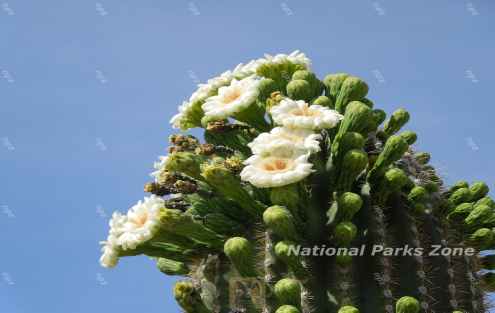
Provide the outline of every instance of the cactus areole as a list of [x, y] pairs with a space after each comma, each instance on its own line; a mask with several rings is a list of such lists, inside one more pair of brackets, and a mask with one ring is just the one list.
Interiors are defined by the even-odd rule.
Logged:
[[[108, 237], [102, 244], [101, 265], [114, 268], [121, 257], [143, 255], [151, 257], [161, 273], [185, 277], [175, 285], [174, 296], [185, 313], [261, 312], [266, 313], [347, 313], [488, 312], [485, 293], [495, 289], [495, 275], [482, 269], [493, 270], [495, 255], [478, 252], [495, 248], [495, 203], [489, 196], [488, 186], [482, 182], [461, 182], [447, 188], [429, 162], [429, 153], [415, 151], [411, 145], [420, 140], [414, 132], [404, 129], [411, 115], [401, 107], [387, 117], [368, 97], [368, 85], [358, 77], [344, 73], [330, 74], [320, 79], [310, 69], [310, 61], [303, 53], [297, 52], [268, 56], [238, 66], [200, 85], [171, 120], [171, 125], [183, 131], [170, 137], [169, 155], [158, 158], [151, 175], [154, 180], [144, 186], [149, 195], [130, 208], [126, 214], [113, 213]], [[183, 132], [194, 128], [202, 128], [204, 138], [199, 139]]]

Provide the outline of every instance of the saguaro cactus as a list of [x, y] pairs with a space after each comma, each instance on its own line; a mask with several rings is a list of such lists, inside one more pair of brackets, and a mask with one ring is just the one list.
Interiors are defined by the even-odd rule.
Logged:
[[388, 117], [367, 98], [368, 85], [358, 77], [341, 73], [328, 75], [321, 81], [310, 70], [310, 60], [297, 51], [289, 55], [266, 56], [226, 72], [202, 85], [179, 109], [170, 122], [179, 129], [203, 128], [204, 141], [183, 133], [171, 136], [168, 156], [160, 157], [152, 174], [154, 180], [144, 187], [151, 195], [130, 208], [127, 214], [113, 213], [107, 240], [103, 242], [101, 264], [106, 267], [114, 267], [122, 256], [147, 255], [155, 260], [159, 270], [168, 275], [186, 276], [175, 286], [174, 295], [182, 309], [188, 313], [264, 312], [269, 313], [347, 313], [488, 312], [483, 293], [495, 289], [495, 255], [478, 252], [495, 247], [495, 203], [488, 195], [488, 186], [481, 182], [459, 182], [448, 189], [429, 163], [429, 153], [415, 152], [412, 146], [417, 139], [415, 132], [401, 131], [411, 117], [405, 109], [399, 109]]

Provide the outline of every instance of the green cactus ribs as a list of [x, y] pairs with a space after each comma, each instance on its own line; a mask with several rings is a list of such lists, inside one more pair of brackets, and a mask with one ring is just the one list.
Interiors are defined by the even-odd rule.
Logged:
[[[461, 181], [447, 188], [430, 161], [430, 153], [415, 151], [414, 144], [420, 139], [416, 133], [405, 128], [412, 115], [402, 107], [388, 115], [368, 97], [369, 87], [361, 78], [345, 73], [330, 74], [321, 79], [310, 69], [311, 62], [304, 54], [297, 51], [290, 54], [269, 55], [238, 66], [201, 84], [188, 101], [183, 103], [170, 123], [183, 132], [170, 136], [167, 156], [159, 156], [144, 191], [150, 194], [123, 213], [116, 212], [112, 215], [108, 237], [102, 244], [101, 266], [115, 267], [121, 258], [142, 255], [150, 257], [162, 274], [182, 277], [174, 286], [174, 298], [185, 313], [434, 313], [487, 313], [486, 293], [495, 290], [495, 255], [489, 251], [495, 248], [495, 205], [486, 183]], [[192, 128], [203, 128], [204, 139], [183, 133]], [[431, 253], [435, 248], [443, 253]]]

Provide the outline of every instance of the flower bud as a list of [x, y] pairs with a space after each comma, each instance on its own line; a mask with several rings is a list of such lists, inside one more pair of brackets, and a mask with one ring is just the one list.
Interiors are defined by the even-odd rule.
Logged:
[[417, 135], [415, 132], [411, 131], [405, 131], [399, 134], [409, 145], [413, 145], [416, 141], [417, 139]]
[[466, 218], [471, 212], [474, 208], [473, 203], [461, 203], [455, 207], [455, 209], [448, 214], [447, 219], [451, 221], [460, 221]]
[[192, 282], [188, 281], [180, 281], [175, 284], [174, 289], [174, 296], [177, 302], [186, 313], [205, 313], [209, 312], [209, 311], [202, 302], [199, 291], [195, 288]]
[[414, 155], [414, 156], [416, 160], [419, 164], [426, 164], [430, 161], [431, 157], [431, 155], [429, 153], [425, 152], [419, 152]]
[[296, 100], [303, 100], [307, 102], [308, 102], [312, 99], [313, 95], [313, 91], [311, 86], [310, 83], [304, 80], [299, 79], [297, 80], [293, 80], [289, 82], [286, 88], [287, 90], [287, 94], [291, 99]]
[[416, 186], [409, 192], [408, 196], [408, 200], [412, 202], [419, 202], [424, 201], [428, 194], [427, 190], [424, 187], [420, 186]]
[[411, 182], [409, 178], [403, 170], [396, 168], [392, 168], [387, 171], [384, 176], [387, 188], [387, 189], [392, 190], [399, 190]]
[[476, 205], [480, 205], [483, 204], [495, 209], [495, 201], [488, 196], [485, 196], [476, 202]]
[[296, 307], [300, 307], [301, 287], [298, 280], [289, 278], [285, 278], [280, 280], [275, 284], [274, 288], [274, 292], [277, 299], [280, 304], [285, 305], [292, 305]]
[[272, 188], [270, 192], [270, 199], [271, 203], [278, 205], [284, 206], [289, 208], [296, 207], [300, 200], [299, 190], [297, 184], [290, 184], [285, 186], [280, 187]]
[[410, 116], [408, 112], [405, 110], [401, 108], [392, 113], [391, 117], [389, 119], [385, 124], [383, 129], [386, 135], [390, 136], [394, 134], [409, 121]]
[[464, 221], [466, 225], [470, 228], [482, 225], [488, 220], [493, 217], [494, 213], [493, 209], [486, 205], [480, 205], [475, 207]]
[[348, 245], [353, 241], [357, 234], [357, 230], [356, 226], [352, 223], [350, 222], [340, 222], [335, 228], [334, 233], [334, 237], [336, 242], [338, 246], [343, 247]]
[[291, 305], [283, 305], [277, 309], [275, 313], [300, 313], [299, 309]]
[[339, 309], [338, 313], [359, 313], [359, 310], [356, 308], [352, 306], [344, 306]]
[[277, 85], [275, 81], [269, 78], [265, 78], [260, 81], [258, 86], [259, 94], [260, 99], [264, 100], [270, 97], [272, 93], [276, 91], [277, 89]]
[[254, 200], [242, 186], [239, 177], [233, 174], [224, 164], [218, 163], [211, 164], [203, 164], [201, 168], [201, 175], [206, 181], [223, 195], [226, 197], [234, 200], [252, 216], [259, 216], [264, 208], [261, 204]]
[[449, 190], [450, 193], [452, 193], [459, 189], [464, 188], [469, 188], [469, 186], [468, 182], [461, 180], [462, 181], [457, 181]]
[[352, 101], [359, 100], [363, 98], [367, 95], [368, 91], [368, 85], [362, 80], [357, 77], [349, 76], [343, 82], [335, 102], [335, 108], [339, 113], [344, 113], [348, 104]]
[[361, 208], [363, 204], [361, 197], [357, 194], [350, 192], [345, 192], [339, 197], [338, 202], [338, 207], [339, 213], [342, 217], [342, 219], [347, 221], [351, 220], [354, 216]]
[[350, 150], [355, 149], [361, 149], [364, 147], [366, 139], [359, 133], [355, 132], [348, 132], [343, 136], [342, 141], [342, 150], [341, 148], [342, 153], [345, 153]]
[[407, 296], [400, 298], [396, 303], [396, 313], [418, 313], [420, 310], [420, 303], [415, 298]]
[[494, 234], [491, 229], [485, 228], [481, 228], [477, 230], [474, 233], [469, 236], [469, 243], [481, 250], [485, 250], [491, 248], [495, 238], [494, 239]]
[[374, 107], [374, 102], [371, 100], [367, 98], [363, 98], [358, 100], [360, 101], [366, 105], [371, 109]]
[[165, 167], [166, 170], [172, 172], [178, 172], [183, 173], [187, 175], [196, 179], [201, 179], [200, 172], [200, 165], [205, 159], [193, 153], [189, 152], [176, 152], [178, 153], [173, 153], [169, 155]]
[[256, 272], [254, 266], [254, 252], [252, 247], [249, 241], [242, 237], [232, 237], [225, 242], [224, 248], [224, 252], [230, 260], [241, 276], [246, 277], [251, 277], [256, 276]]
[[366, 168], [368, 164], [368, 157], [367, 153], [361, 150], [354, 149], [347, 152], [344, 156], [342, 162], [342, 166], [338, 180], [337, 187], [339, 191], [346, 191], [351, 189], [353, 184], [356, 179]]
[[317, 105], [318, 105], [332, 109], [334, 108], [334, 105], [331, 99], [326, 96], [319, 96], [319, 97], [314, 100], [313, 100], [312, 104]]
[[159, 258], [157, 262], [157, 266], [159, 270], [163, 273], [167, 275], [185, 275], [189, 273], [189, 269], [187, 267], [185, 263], [169, 259], [163, 258]]
[[279, 206], [275, 205], [267, 208], [263, 214], [263, 220], [267, 227], [271, 229], [274, 233], [280, 236], [285, 239], [296, 239], [297, 235], [293, 216], [286, 208]]
[[293, 242], [284, 240], [279, 242], [275, 246], [274, 251], [276, 256], [290, 268], [296, 277], [301, 278], [306, 277], [307, 273], [305, 269], [302, 264], [300, 257], [296, 253], [298, 252], [293, 250], [297, 245]]
[[338, 73], [334, 74], [330, 74], [325, 77], [323, 81], [324, 85], [325, 85], [326, 93], [327, 96], [335, 101], [341, 88], [342, 84], [349, 75], [350, 74], [342, 73]]
[[219, 248], [223, 245], [222, 237], [214, 232], [204, 227], [201, 223], [194, 220], [191, 215], [182, 213], [182, 211], [174, 209], [163, 209], [160, 213], [160, 221], [164, 229], [172, 232], [178, 235], [184, 236], [191, 239], [196, 242], [204, 244], [208, 246]]
[[470, 191], [472, 196], [472, 200], [474, 200], [475, 201], [480, 199], [487, 195], [489, 191], [489, 188], [486, 183], [482, 182], [477, 182], [473, 184], [472, 184], [470, 188]]
[[470, 201], [472, 197], [472, 196], [471, 192], [469, 188], [459, 188], [452, 193], [448, 199], [451, 204], [456, 205], [461, 203]]
[[368, 173], [368, 177], [372, 182], [376, 182], [377, 179], [382, 176], [388, 167], [394, 162], [400, 159], [407, 150], [409, 146], [403, 138], [399, 136], [391, 135], [386, 142], [382, 152], [379, 155], [372, 168]]

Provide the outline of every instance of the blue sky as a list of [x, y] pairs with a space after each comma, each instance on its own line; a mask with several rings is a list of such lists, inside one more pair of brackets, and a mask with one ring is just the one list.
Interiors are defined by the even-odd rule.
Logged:
[[413, 116], [408, 128], [419, 133], [417, 149], [431, 152], [448, 183], [458, 179], [487, 180], [494, 189], [495, 171], [492, 162], [495, 151], [493, 94], [495, 3], [487, 0], [391, 1], [350, 0], [346, 1], [160, 1], [156, 0], [38, 1], [0, 0], [0, 242], [2, 249], [0, 260], [0, 313], [24, 313], [149, 312], [179, 312], [171, 293], [173, 279], [162, 275], [146, 257], [125, 259], [113, 270], [100, 269], [98, 241], [106, 237], [108, 217], [114, 209], [125, 210], [144, 195], [142, 188], [157, 156], [164, 153], [167, 138], [171, 131], [168, 121], [180, 103], [194, 91], [195, 80], [203, 81], [242, 62], [270, 53], [286, 53], [300, 48], [312, 59], [314, 70], [321, 76], [334, 72], [348, 72], [363, 78], [370, 84], [370, 98], [388, 113], [404, 105]]

